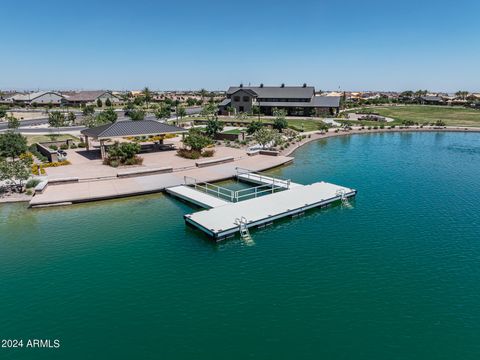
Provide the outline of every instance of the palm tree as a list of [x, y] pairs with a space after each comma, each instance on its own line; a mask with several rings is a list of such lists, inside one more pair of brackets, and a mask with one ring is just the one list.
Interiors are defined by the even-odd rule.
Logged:
[[152, 93], [149, 89], [148, 87], [145, 87], [142, 92], [148, 110], [148, 108], [149, 104], [153, 98]]
[[208, 95], [208, 91], [206, 89], [202, 88], [199, 92], [200, 95], [202, 100], [202, 104], [204, 102], [204, 98]]
[[454, 94], [458, 97], [463, 100], [467, 99], [466, 98], [469, 94], [469, 92], [467, 91], [458, 91]]

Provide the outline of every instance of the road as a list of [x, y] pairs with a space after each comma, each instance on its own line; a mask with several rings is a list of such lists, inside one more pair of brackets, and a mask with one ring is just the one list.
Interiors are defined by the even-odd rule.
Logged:
[[[44, 117], [46, 118], [42, 118], [27, 120], [21, 120], [20, 132], [25, 133], [44, 133], [50, 131], [57, 133], [58, 132], [79, 131], [86, 128], [82, 126], [76, 126], [70, 127], [60, 128], [60, 131], [56, 129], [48, 128], [24, 128], [26, 127], [43, 125], [48, 123], [48, 117]], [[200, 107], [193, 108], [187, 108], [186, 111], [187, 115], [192, 115], [199, 114], [203, 108]], [[8, 126], [7, 122], [0, 122], [0, 132], [6, 130]], [[122, 115], [120, 115], [117, 121], [125, 121], [130, 119]], [[155, 116], [151, 115], [145, 116], [145, 120], [156, 120]], [[176, 116], [172, 115], [168, 120], [176, 120]]]

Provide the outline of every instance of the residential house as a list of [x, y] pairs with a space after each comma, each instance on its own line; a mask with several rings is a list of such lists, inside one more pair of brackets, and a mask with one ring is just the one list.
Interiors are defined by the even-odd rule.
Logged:
[[219, 104], [219, 114], [226, 114], [229, 107], [234, 109], [235, 113], [251, 113], [256, 106], [262, 114], [268, 115], [272, 115], [275, 108], [286, 110], [288, 116], [311, 116], [324, 114], [329, 115], [338, 113], [340, 105], [340, 96], [316, 96], [314, 87], [305, 85], [301, 86], [266, 86], [262, 84], [259, 86], [248, 86], [230, 87], [226, 94], [228, 97]]
[[59, 93], [50, 91], [42, 91], [38, 92], [26, 93], [20, 94], [16, 94], [4, 100], [6, 103], [10, 103], [18, 105], [49, 105], [58, 106], [61, 104], [65, 97]]
[[65, 97], [64, 102], [65, 104], [73, 106], [78, 105], [96, 105], [99, 99], [104, 104], [108, 98], [112, 104], [118, 104], [122, 102], [122, 100], [111, 92], [103, 90], [98, 90], [96, 91], [81, 91], [67, 97]]

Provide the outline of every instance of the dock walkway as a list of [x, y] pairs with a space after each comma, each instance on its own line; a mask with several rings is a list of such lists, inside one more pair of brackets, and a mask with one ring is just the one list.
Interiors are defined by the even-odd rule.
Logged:
[[209, 209], [229, 204], [229, 202], [221, 199], [217, 197], [209, 195], [205, 192], [199, 191], [189, 186], [182, 185], [171, 187], [166, 189], [166, 192], [172, 195], [194, 204], [201, 207]]
[[239, 222], [241, 218], [246, 218], [246, 228], [268, 224], [275, 220], [285, 217], [301, 213], [312, 208], [325, 206], [336, 201], [355, 196], [356, 190], [324, 182], [318, 182], [310, 185], [297, 185], [287, 190], [248, 200], [228, 204], [191, 214], [185, 215], [185, 221], [201, 230], [218, 241], [223, 239], [236, 233], [240, 230]]

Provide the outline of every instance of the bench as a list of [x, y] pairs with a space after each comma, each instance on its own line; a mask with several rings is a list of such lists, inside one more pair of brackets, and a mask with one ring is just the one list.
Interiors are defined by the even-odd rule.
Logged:
[[42, 194], [46, 189], [48, 185], [48, 180], [44, 180], [35, 186], [34, 190], [35, 194]]
[[250, 156], [254, 156], [260, 154], [260, 150], [249, 150], [251, 151], [247, 151], [247, 155]]
[[156, 175], [154, 174], [170, 173], [173, 171], [173, 167], [160, 167], [158, 168], [136, 169], [119, 172], [117, 173], [117, 177], [119, 178], [123, 178], [139, 176]]
[[197, 167], [205, 167], [234, 161], [234, 159], [231, 155], [230, 157], [225, 157], [207, 160], [197, 161], [196, 164]]
[[50, 179], [49, 182], [50, 185], [55, 185], [71, 183], [75, 183], [79, 182], [79, 178], [77, 177], [66, 177], [64, 178], [58, 178]]
[[260, 150], [259, 153], [261, 155], [278, 156], [279, 154], [279, 152], [278, 151], [270, 150]]

